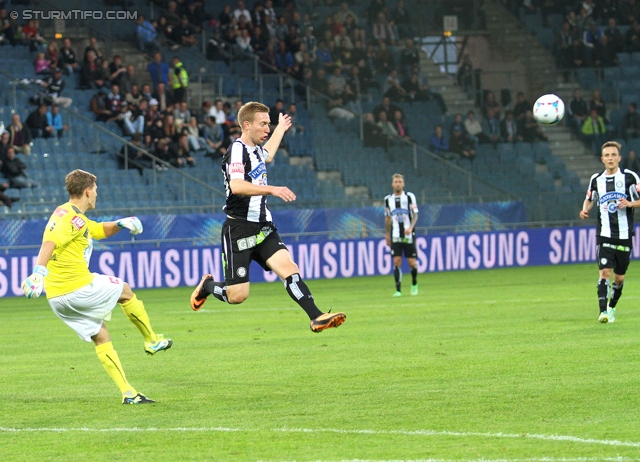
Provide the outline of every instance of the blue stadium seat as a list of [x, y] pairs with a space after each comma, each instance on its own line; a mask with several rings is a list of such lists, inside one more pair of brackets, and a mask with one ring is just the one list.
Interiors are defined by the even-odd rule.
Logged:
[[536, 33], [539, 40], [542, 46], [548, 50], [553, 50], [555, 43], [555, 34], [553, 29], [549, 28], [539, 28]]
[[617, 57], [618, 61], [621, 66], [625, 66], [631, 64], [631, 58], [630, 53], [624, 52], [620, 52], [622, 53], [617, 53]]
[[640, 52], [634, 52], [630, 54], [630, 63], [633, 65], [640, 65]]

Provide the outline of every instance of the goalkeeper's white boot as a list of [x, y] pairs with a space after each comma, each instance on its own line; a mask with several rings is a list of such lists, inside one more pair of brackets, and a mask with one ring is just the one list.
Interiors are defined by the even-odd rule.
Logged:
[[602, 311], [604, 312], [600, 312], [600, 314], [598, 318], [598, 322], [601, 323], [608, 323], [609, 321], [608, 315], [606, 311]]

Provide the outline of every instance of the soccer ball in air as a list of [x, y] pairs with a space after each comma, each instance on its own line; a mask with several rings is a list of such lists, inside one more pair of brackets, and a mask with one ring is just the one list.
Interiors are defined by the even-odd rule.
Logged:
[[533, 115], [536, 120], [542, 124], [549, 125], [557, 124], [563, 117], [565, 112], [565, 106], [561, 98], [553, 94], [546, 94], [537, 99], [533, 107]]

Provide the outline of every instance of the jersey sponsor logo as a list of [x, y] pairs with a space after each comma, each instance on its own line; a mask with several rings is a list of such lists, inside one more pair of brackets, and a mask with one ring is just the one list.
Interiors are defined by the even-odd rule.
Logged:
[[240, 163], [231, 163], [229, 166], [229, 174], [240, 173], [240, 174], [244, 174], [245, 173], [245, 169], [244, 164]]
[[86, 222], [81, 217], [76, 215], [76, 216], [73, 217], [70, 222], [74, 226], [79, 230], [84, 226], [85, 226]]
[[393, 215], [404, 215], [409, 213], [409, 210], [404, 208], [396, 208], [390, 213]]
[[265, 164], [261, 162], [262, 163], [259, 163], [257, 167], [252, 170], [249, 174], [250, 177], [255, 180], [264, 174], [266, 174], [266, 168]]
[[604, 207], [610, 213], [616, 213], [618, 209], [618, 201], [621, 199], [626, 199], [626, 194], [618, 192], [610, 192], [605, 194], [599, 199], [600, 205]]
[[59, 216], [57, 217], [62, 217], [68, 213], [68, 212], [69, 211], [59, 207], [54, 211], [54, 215]]

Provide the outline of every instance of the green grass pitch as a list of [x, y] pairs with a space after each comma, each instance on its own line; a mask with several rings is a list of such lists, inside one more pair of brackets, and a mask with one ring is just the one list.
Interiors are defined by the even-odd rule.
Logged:
[[409, 275], [405, 274], [404, 297], [393, 299], [393, 276], [308, 282], [320, 308], [346, 311], [348, 320], [342, 327], [317, 334], [310, 332], [304, 312], [293, 303], [280, 283], [254, 284], [250, 300], [239, 306], [224, 305], [211, 297], [201, 313], [190, 311], [188, 288], [136, 291], [146, 306], [156, 330], [174, 339], [173, 349], [147, 358], [140, 335], [117, 307], [108, 328], [130, 382], [159, 404], [143, 406], [121, 406], [119, 392], [104, 372], [90, 344], [85, 344], [52, 314], [45, 300], [0, 299], [0, 460], [5, 461], [206, 461], [473, 460], [638, 460], [640, 456], [640, 275], [632, 262], [615, 324], [597, 324], [596, 265], [584, 265], [423, 274], [419, 276], [420, 295], [409, 297]]

